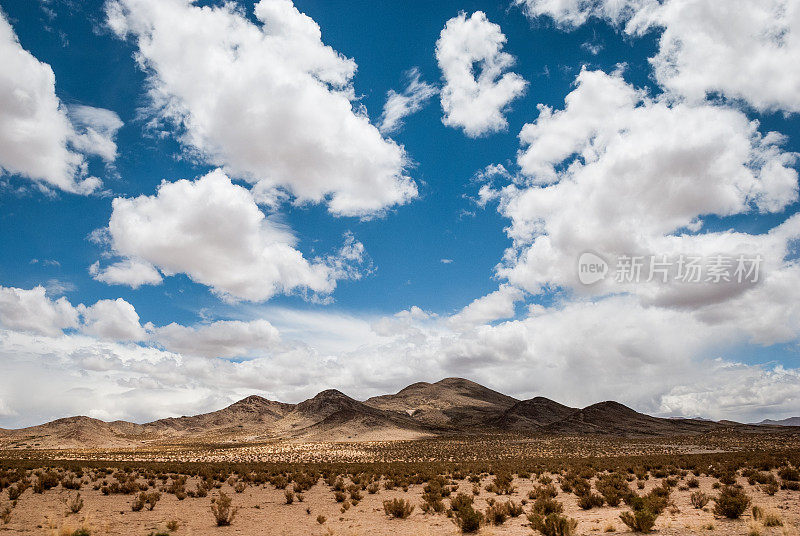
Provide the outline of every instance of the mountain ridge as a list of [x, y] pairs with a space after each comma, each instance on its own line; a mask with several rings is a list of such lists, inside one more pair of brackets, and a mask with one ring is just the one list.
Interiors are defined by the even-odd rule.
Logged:
[[615, 401], [600, 402], [581, 408], [573, 408], [541, 396], [520, 400], [463, 378], [446, 378], [434, 383], [416, 382], [392, 394], [380, 395], [359, 401], [335, 389], [329, 389], [296, 404], [275, 401], [256, 395], [251, 395], [215, 411], [189, 416], [164, 418], [141, 424], [118, 420], [109, 422], [85, 416], [64, 417], [39, 425], [16, 429], [0, 429], [0, 448], [66, 449], [90, 446], [101, 448], [125, 448], [167, 441], [199, 441], [221, 443], [274, 440], [309, 441], [393, 441], [452, 435], [488, 433], [633, 436], [688, 435], [735, 429], [744, 432], [762, 432], [771, 427], [701, 419], [651, 417]]
[[800, 426], [800, 416], [796, 416], [779, 420], [765, 419], [757, 423], [752, 423], [760, 426]]

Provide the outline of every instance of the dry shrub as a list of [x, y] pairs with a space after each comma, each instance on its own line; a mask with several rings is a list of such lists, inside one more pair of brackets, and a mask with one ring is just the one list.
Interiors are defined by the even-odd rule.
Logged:
[[487, 507], [484, 514], [486, 521], [492, 525], [502, 525], [506, 520], [508, 516], [508, 512], [506, 504], [502, 504], [497, 502], [494, 502]]
[[10, 486], [8, 489], [9, 500], [14, 501], [18, 500], [19, 498], [30, 485], [27, 479], [18, 482], [14, 485]]
[[529, 499], [534, 500], [539, 497], [554, 498], [558, 495], [558, 491], [553, 484], [549, 483], [545, 485], [536, 486], [533, 490], [531, 490], [528, 495]]
[[0, 509], [0, 520], [2, 520], [3, 524], [7, 524], [11, 521], [12, 507], [9, 505], [3, 505]]
[[414, 508], [408, 500], [397, 498], [396, 499], [383, 501], [384, 510], [387, 515], [392, 518], [404, 519], [410, 516]]
[[774, 496], [777, 492], [779, 488], [779, 487], [777, 483], [770, 483], [761, 486], [761, 490], [766, 494], [769, 496]]
[[593, 493], [587, 493], [579, 496], [578, 504], [581, 509], [588, 510], [594, 507], [602, 507], [604, 503], [604, 499], [602, 495], [597, 494]]
[[156, 503], [160, 500], [161, 496], [160, 492], [140, 492], [136, 499], [133, 502], [131, 506], [132, 511], [141, 511], [146, 504], [148, 509], [151, 512], [155, 507]]
[[783, 521], [779, 513], [774, 511], [768, 511], [763, 513], [761, 520], [762, 524], [766, 527], [776, 527], [784, 525]]
[[[621, 501], [631, 495], [631, 491], [627, 481], [624, 476], [618, 473], [610, 473], [599, 477], [595, 486], [609, 506], [615, 507], [619, 505]], [[601, 504], [596, 506], [603, 506]]]
[[475, 510], [473, 506], [473, 497], [463, 493], [458, 493], [457, 496], [450, 500], [450, 504], [451, 514], [455, 523], [463, 533], [473, 533], [478, 531], [483, 520], [483, 516], [480, 512]]
[[793, 481], [795, 482], [800, 481], [800, 471], [795, 468], [786, 466], [782, 468], [778, 471], [778, 476], [782, 479], [786, 481]]
[[734, 486], [724, 486], [716, 499], [716, 503], [714, 509], [714, 513], [719, 516], [734, 519], [738, 519], [743, 514], [750, 504], [750, 498], [741, 488]]
[[47, 490], [54, 488], [59, 484], [60, 480], [57, 473], [50, 471], [39, 473], [33, 488], [34, 492], [40, 494]]
[[232, 506], [232, 499], [220, 490], [218, 498], [212, 499], [211, 510], [216, 522], [217, 526], [230, 526], [238, 510], [238, 508]]
[[[544, 495], [540, 495], [533, 504], [532, 509], [532, 514], [536, 514], [545, 517], [553, 513], [559, 514], [563, 512], [563, 505], [558, 501], [550, 497]], [[530, 514], [529, 519], [530, 521]]]
[[626, 503], [631, 507], [631, 511], [624, 512], [620, 514], [620, 518], [632, 531], [636, 532], [649, 533], [655, 524], [656, 520], [662, 511], [667, 507], [669, 494], [669, 487], [667, 483], [660, 487], [653, 489], [649, 494], [642, 496], [637, 496], [633, 494], [626, 499]]
[[505, 472], [496, 474], [493, 482], [486, 486], [486, 490], [497, 494], [498, 495], [511, 495], [515, 489], [512, 484], [513, 480], [513, 476], [510, 473]]
[[637, 510], [620, 513], [620, 518], [632, 531], [636, 532], [649, 533], [652, 529], [659, 514], [656, 514], [647, 509], [643, 509], [641, 510]]
[[692, 506], [696, 509], [701, 509], [705, 507], [708, 503], [710, 501], [710, 497], [706, 493], [699, 491], [691, 492], [690, 499]]
[[70, 496], [63, 500], [67, 507], [67, 515], [79, 513], [84, 506], [84, 502], [79, 492], [73, 497]]
[[531, 527], [535, 530], [539, 532], [544, 536], [574, 536], [577, 525], [577, 521], [557, 513], [552, 513], [546, 516], [535, 514], [529, 515], [529, 520], [531, 520]]

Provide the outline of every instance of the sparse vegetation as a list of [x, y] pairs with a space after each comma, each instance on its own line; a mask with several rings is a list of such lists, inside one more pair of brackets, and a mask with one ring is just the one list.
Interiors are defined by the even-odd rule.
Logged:
[[[302, 508], [289, 508], [310, 521], [335, 511], [352, 516], [376, 516], [401, 519], [412, 515], [417, 507], [428, 516], [447, 516], [463, 533], [474, 533], [486, 525], [511, 525], [515, 516], [526, 515], [529, 526], [540, 534], [568, 534], [577, 530], [569, 518], [583, 526], [583, 519], [602, 519], [598, 524], [584, 527], [583, 533], [603, 533], [609, 526], [643, 532], [655, 530], [661, 512], [669, 511], [670, 519], [664, 525], [683, 522], [677, 505], [690, 503], [699, 510], [712, 506], [716, 515], [727, 517], [728, 504], [747, 503], [749, 492], [759, 504], [753, 510], [753, 519], [765, 536], [793, 526], [799, 518], [794, 510], [779, 510], [786, 500], [797, 500], [790, 488], [780, 492], [780, 498], [771, 499], [764, 489], [794, 482], [791, 469], [800, 465], [800, 449], [766, 450], [704, 454], [578, 457], [556, 456], [534, 458], [516, 457], [470, 462], [336, 463], [224, 463], [50, 461], [0, 459], [0, 500], [0, 516], [13, 532], [21, 522], [29, 523], [25, 496], [38, 502], [62, 501], [65, 506], [79, 495], [87, 505], [126, 494], [132, 510], [145, 510], [157, 503], [146, 498], [171, 493], [179, 500], [183, 492], [189, 499], [183, 508], [195, 508], [202, 503], [190, 499], [213, 495], [212, 509], [225, 505], [218, 499], [243, 486], [248, 509], [240, 508], [236, 518], [244, 528], [248, 524], [238, 516], [272, 515], [276, 497], [281, 504], [290, 496], [295, 504], [303, 500]], [[450, 458], [451, 440], [403, 443], [403, 456], [426, 458], [433, 452]], [[593, 510], [603, 505], [625, 504], [628, 508], [619, 518], [623, 523], [609, 524], [606, 509], [598, 516], [575, 511], [575, 506], [589, 503]], [[321, 479], [330, 491], [305, 494]], [[561, 489], [569, 489], [570, 516], [563, 504]], [[44, 496], [25, 495], [27, 487], [38, 487]], [[164, 520], [154, 534], [173, 532]], [[369, 497], [382, 492], [384, 486], [395, 491], [388, 497]], [[713, 483], [719, 483], [716, 500], [707, 493]], [[232, 522], [233, 504], [228, 504], [228, 513], [221, 518]], [[320, 523], [337, 532], [337, 523], [326, 520]], [[268, 501], [259, 501], [259, 495], [275, 493]], [[721, 485], [721, 481], [738, 481], [741, 485]], [[561, 451], [571, 444], [554, 442]], [[737, 533], [743, 533], [747, 525], [741, 522]], [[679, 442], [683, 439], [669, 438], [662, 442]], [[422, 451], [432, 445], [440, 451]], [[336, 510], [326, 510], [337, 500]], [[747, 441], [761, 441], [761, 434]], [[169, 497], [171, 507], [180, 503]], [[14, 507], [17, 502], [23, 505], [22, 511]], [[387, 453], [398, 446], [389, 444]], [[751, 511], [748, 505], [740, 516]], [[649, 492], [638, 491], [639, 484]], [[360, 445], [362, 451], [373, 447]], [[415, 520], [424, 524], [422, 515]]]

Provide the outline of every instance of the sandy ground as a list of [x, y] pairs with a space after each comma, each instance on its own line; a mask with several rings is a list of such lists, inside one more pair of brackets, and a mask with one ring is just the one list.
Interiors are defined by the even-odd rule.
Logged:
[[[35, 494], [28, 488], [20, 498], [8, 524], [0, 525], [0, 534], [58, 534], [60, 529], [69, 527], [73, 530], [85, 524], [93, 534], [124, 535], [147, 535], [166, 530], [167, 521], [177, 520], [180, 525], [175, 535], [341, 535], [345, 536], [374, 535], [410, 536], [459, 534], [456, 527], [444, 514], [423, 514], [420, 509], [422, 485], [412, 485], [407, 492], [382, 489], [375, 495], [364, 493], [363, 501], [341, 513], [341, 505], [335, 502], [332, 491], [321, 480], [304, 494], [304, 501], [285, 505], [284, 492], [271, 486], [249, 487], [242, 493], [235, 493], [227, 483], [221, 489], [232, 497], [239, 510], [232, 526], [217, 528], [210, 510], [211, 496], [217, 495], [215, 489], [207, 498], [189, 498], [179, 501], [175, 496], [164, 493], [153, 511], [132, 512], [130, 506], [134, 496], [116, 495], [105, 496], [86, 485], [81, 492], [85, 505], [80, 514], [66, 515], [64, 500], [75, 493], [59, 487], [41, 494]], [[711, 511], [712, 501], [705, 511], [693, 509], [689, 501], [689, 491], [674, 489], [672, 496], [676, 508], [664, 512], [656, 524], [656, 534], [671, 535], [700, 534], [747, 535], [752, 521], [749, 510], [742, 519], [734, 521], [716, 518]], [[760, 528], [761, 535], [800, 536], [800, 492], [782, 490], [770, 497], [740, 479], [755, 504], [778, 513], [784, 522], [784, 527]], [[627, 509], [604, 506], [586, 511], [579, 509], [575, 495], [560, 493], [557, 499], [564, 504], [566, 514], [578, 520], [577, 534], [617, 534], [630, 532], [619, 519], [619, 513]], [[500, 497], [483, 489], [489, 478], [483, 481], [474, 506], [484, 510], [488, 498], [520, 502], [536, 484], [532, 480], [515, 478], [515, 494]], [[524, 515], [506, 521], [503, 525], [484, 527], [480, 535], [533, 535]], [[416, 507], [409, 519], [388, 519], [383, 510], [382, 501], [397, 497], [409, 499]], [[713, 496], [713, 477], [700, 477], [700, 489]], [[460, 480], [459, 491], [472, 493], [473, 484]], [[650, 478], [644, 492], [659, 484], [660, 480]], [[317, 522], [318, 514], [327, 517], [324, 525]], [[194, 488], [194, 482], [190, 479], [186, 488]], [[8, 502], [4, 492], [2, 502]]]

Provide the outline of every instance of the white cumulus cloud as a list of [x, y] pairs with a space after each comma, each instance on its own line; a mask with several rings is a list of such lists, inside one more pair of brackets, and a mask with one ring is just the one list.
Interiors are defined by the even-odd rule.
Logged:
[[462, 13], [447, 22], [436, 44], [436, 57], [445, 83], [441, 91], [441, 104], [444, 112], [443, 123], [448, 126], [462, 128], [468, 136], [474, 137], [506, 129], [507, 125], [504, 113], [510, 102], [524, 93], [527, 83], [521, 76], [508, 70], [514, 63], [514, 57], [501, 50], [507, 39], [498, 25], [489, 21], [484, 12], [478, 11], [468, 17]]
[[707, 215], [729, 216], [755, 212], [778, 212], [798, 198], [796, 155], [780, 148], [784, 137], [772, 132], [760, 133], [758, 124], [735, 109], [709, 104], [691, 104], [650, 97], [624, 82], [620, 74], [584, 70], [577, 76], [575, 89], [567, 96], [562, 111], [541, 106], [538, 119], [522, 128], [518, 161], [522, 175], [500, 190], [485, 185], [484, 198], [500, 197], [500, 212], [511, 220], [507, 233], [514, 241], [497, 273], [513, 284], [534, 294], [556, 285], [598, 295], [625, 290], [641, 293], [648, 301], [693, 307], [729, 298], [749, 287], [730, 285], [666, 287], [654, 283], [631, 288], [616, 286], [611, 278], [590, 290], [578, 284], [577, 258], [586, 250], [609, 255], [608, 262], [621, 255], [677, 255], [762, 254], [765, 271], [783, 270], [789, 242], [798, 234], [796, 217], [770, 233], [755, 235], [733, 231], [699, 232]]
[[121, 341], [135, 341], [143, 339], [146, 335], [145, 329], [141, 326], [139, 316], [133, 305], [120, 297], [115, 300], [100, 300], [90, 307], [79, 306], [83, 319], [83, 332], [100, 338]]
[[216, 170], [194, 181], [163, 182], [155, 195], [114, 199], [108, 230], [111, 250], [123, 260], [105, 269], [96, 267], [92, 270], [98, 280], [134, 286], [158, 281], [157, 273], [149, 269], [155, 266], [166, 275], [184, 273], [197, 282], [226, 297], [254, 301], [264, 301], [279, 293], [308, 292], [325, 295], [333, 291], [337, 279], [359, 277], [357, 266], [364, 258], [363, 245], [348, 235], [341, 250], [325, 259], [308, 260], [295, 248], [296, 238], [285, 226], [266, 216], [259, 208], [249, 190], [232, 182], [222, 171]]
[[721, 94], [730, 99], [741, 99], [760, 111], [780, 110], [790, 112], [800, 112], [800, 71], [797, 67], [797, 59], [800, 54], [800, 4], [793, 0], [546, 0], [517, 0], [531, 17], [549, 16], [562, 26], [571, 27], [583, 24], [590, 17], [604, 19], [622, 28], [630, 35], [641, 35], [650, 30], [660, 31], [658, 52], [651, 60], [657, 82], [667, 91], [693, 101], [700, 101], [711, 95]]
[[143, 285], [158, 285], [164, 280], [158, 270], [151, 264], [138, 259], [127, 258], [114, 262], [101, 270], [99, 260], [90, 266], [89, 271], [93, 278], [99, 281], [109, 284], [127, 285], [135, 289]]
[[77, 328], [79, 320], [78, 310], [72, 306], [66, 298], [62, 297], [54, 301], [47, 297], [45, 287], [37, 286], [31, 289], [22, 289], [14, 287], [0, 287], [0, 326], [12, 330], [47, 335], [56, 335], [61, 333], [64, 328]]
[[[89, 107], [75, 107], [78, 129], [72, 125], [66, 109], [56, 95], [55, 76], [51, 67], [40, 61], [22, 47], [4, 13], [0, 10], [0, 72], [0, 173], [23, 176], [45, 187], [86, 195], [101, 186], [100, 179], [87, 175], [85, 157], [80, 153], [98, 155], [110, 161], [116, 157], [116, 146], [113, 139], [122, 122], [112, 111]], [[106, 119], [103, 123], [83, 121], [102, 116]]]
[[265, 188], [280, 187], [288, 189], [301, 202], [326, 203], [333, 214], [367, 216], [406, 202], [417, 195], [416, 184], [405, 175], [406, 157], [402, 147], [382, 136], [365, 115], [353, 107], [355, 96], [351, 83], [357, 64], [323, 43], [319, 26], [287, 0], [262, 0], [255, 5], [256, 24], [252, 22], [232, 3], [201, 7], [187, 0], [112, 0], [105, 5], [109, 24], [118, 37], [131, 37], [137, 47], [136, 59], [148, 74], [153, 113], [177, 125], [182, 143], [198, 156], [239, 178], [244, 178]]

